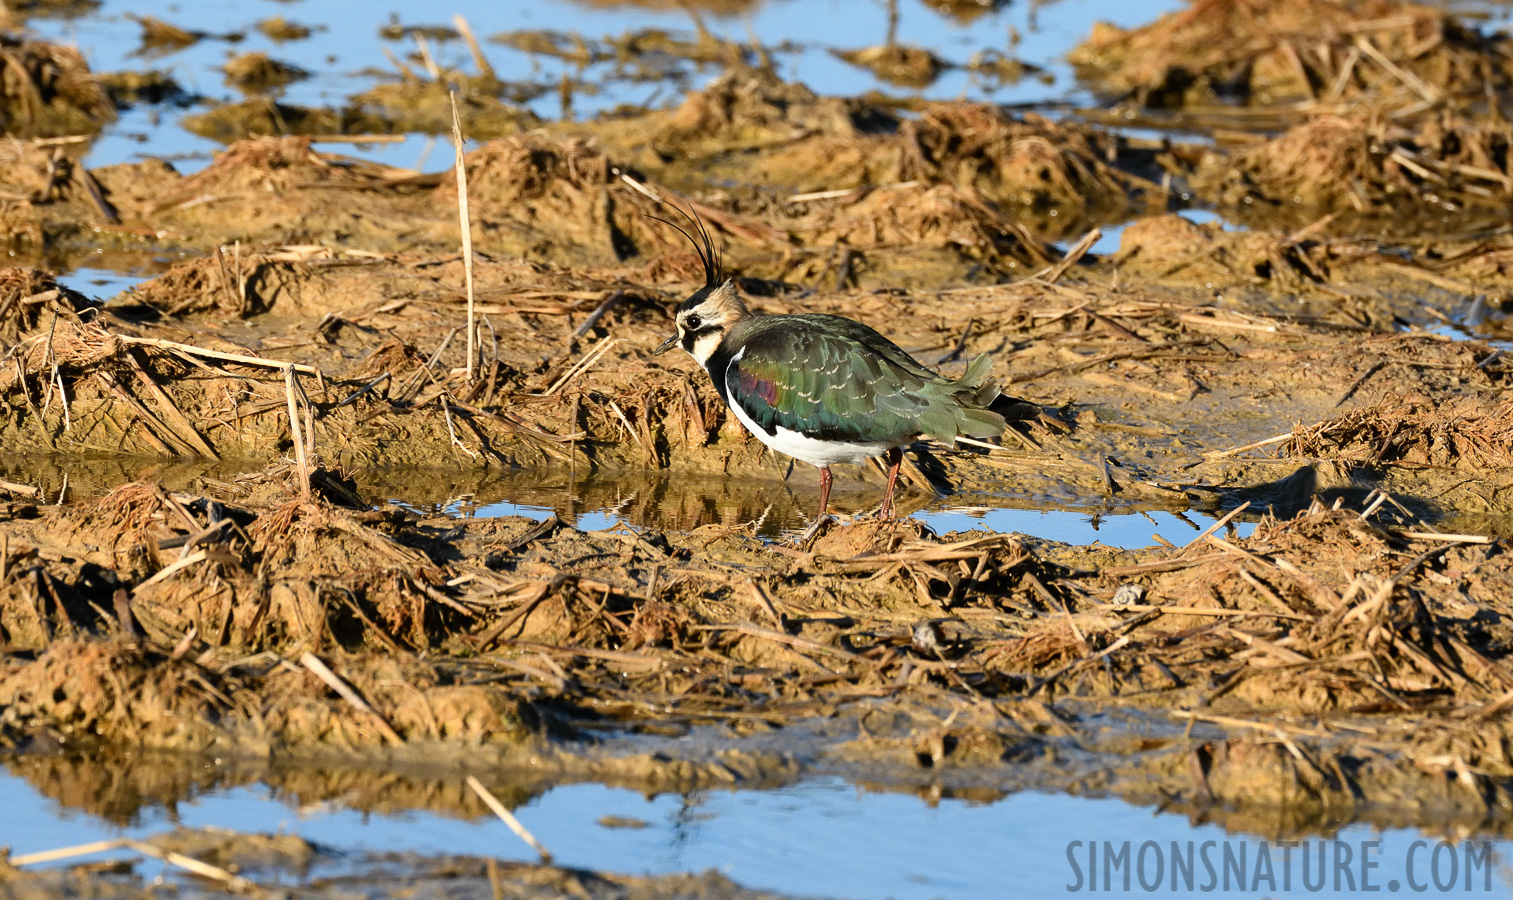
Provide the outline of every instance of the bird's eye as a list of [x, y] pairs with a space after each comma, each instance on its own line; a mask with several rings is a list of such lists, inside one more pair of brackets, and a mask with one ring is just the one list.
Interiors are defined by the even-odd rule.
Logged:
[[685, 323], [688, 329], [694, 331], [699, 330], [703, 323], [701, 318], [698, 315], [688, 316]]

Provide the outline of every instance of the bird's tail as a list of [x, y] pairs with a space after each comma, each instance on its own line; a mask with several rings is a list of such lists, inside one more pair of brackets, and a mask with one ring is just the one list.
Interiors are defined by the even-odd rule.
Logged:
[[931, 437], [951, 447], [958, 436], [980, 438], [1000, 436], [1006, 427], [1006, 419], [986, 407], [999, 396], [999, 386], [991, 376], [991, 357], [987, 354], [982, 354], [971, 362], [961, 379], [944, 384], [946, 396], [941, 404], [951, 413], [949, 422], [940, 422], [941, 427], [927, 433]]
[[1000, 393], [999, 385], [991, 376], [991, 359], [988, 353], [984, 353], [975, 358], [969, 365], [964, 375], [954, 383], [955, 393], [960, 397], [965, 393], [962, 402], [969, 402], [977, 407], [986, 408]]

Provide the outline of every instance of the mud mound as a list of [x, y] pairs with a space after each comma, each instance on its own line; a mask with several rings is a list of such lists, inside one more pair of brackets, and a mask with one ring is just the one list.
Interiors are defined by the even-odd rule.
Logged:
[[[779, 229], [693, 200], [619, 170], [594, 143], [575, 138], [561, 140], [535, 133], [489, 142], [465, 157], [475, 228], [482, 225], [488, 245], [503, 248], [512, 255], [565, 264], [614, 265], [632, 254], [671, 250], [687, 252], [683, 237], [647, 217], [669, 215], [668, 202], [700, 212], [714, 232], [725, 238], [759, 246], [784, 244], [789, 236]], [[455, 203], [455, 182], [449, 173], [434, 192], [435, 204]]]
[[[415, 173], [315, 150], [307, 137], [264, 137], [236, 143], [219, 153], [207, 168], [185, 179], [161, 162], [107, 167], [98, 171], [98, 180], [123, 220], [132, 225], [149, 224], [169, 239], [204, 248], [211, 253], [222, 246], [258, 241], [273, 245], [354, 245], [366, 252], [394, 245], [400, 232], [425, 239], [426, 229], [444, 220], [440, 212], [418, 210], [416, 188], [406, 183]], [[455, 244], [455, 216], [447, 243]], [[233, 269], [234, 258], [227, 258], [225, 266]]]
[[808, 203], [809, 215], [783, 223], [809, 246], [843, 246], [860, 250], [891, 248], [951, 248], [988, 263], [1003, 260], [1002, 268], [1048, 265], [1056, 255], [1054, 250], [1032, 236], [1023, 226], [970, 191], [946, 185], [911, 185], [859, 190], [842, 198]]
[[343, 132], [342, 116], [335, 110], [280, 103], [270, 98], [257, 97], [235, 103], [221, 104], [205, 112], [184, 117], [182, 123], [184, 128], [194, 134], [226, 144], [268, 136], [313, 135], [339, 134]]
[[505, 101], [495, 96], [503, 87], [491, 76], [475, 78], [451, 72], [445, 79], [409, 77], [398, 83], [380, 85], [352, 97], [341, 113], [344, 132], [351, 134], [399, 134], [414, 132], [448, 136], [453, 124], [450, 90], [458, 89], [457, 110], [464, 132], [472, 140], [486, 140], [520, 133], [541, 125], [539, 118], [528, 109]]
[[128, 577], [144, 577], [162, 568], [163, 562], [158, 553], [158, 544], [175, 534], [174, 524], [182, 525], [176, 514], [180, 508], [155, 482], [139, 481], [123, 485], [97, 500], [70, 507], [60, 523], [65, 542], [77, 551], [111, 568], [118, 568]]
[[1153, 200], [1163, 196], [1158, 186], [1109, 164], [1127, 153], [1120, 140], [1076, 123], [1055, 123], [1033, 114], [1014, 117], [992, 106], [962, 103], [929, 105], [916, 120], [902, 122], [895, 134], [848, 139], [820, 137], [797, 141], [753, 160], [756, 180], [811, 192], [915, 181], [947, 184], [977, 193], [991, 202], [1042, 209], [1079, 210], [1125, 208], [1137, 194]]
[[1446, 111], [1412, 129], [1375, 119], [1323, 116], [1292, 128], [1276, 138], [1238, 152], [1229, 160], [1210, 159], [1200, 168], [1194, 183], [1226, 205], [1239, 208], [1258, 202], [1310, 212], [1345, 211], [1379, 215], [1400, 213], [1405, 203], [1426, 208], [1472, 208], [1505, 209], [1513, 197], [1513, 126], [1501, 118], [1471, 119]]
[[273, 58], [262, 52], [250, 52], [230, 57], [222, 66], [226, 83], [248, 93], [260, 93], [284, 87], [309, 77], [310, 73], [297, 65]]
[[1336, 102], [1369, 96], [1397, 107], [1448, 96], [1476, 99], [1508, 83], [1505, 36], [1486, 37], [1434, 7], [1388, 0], [1349, 2], [1342, 0], [1198, 0], [1187, 9], [1128, 32], [1103, 23], [1069, 56], [1081, 76], [1108, 93], [1128, 95], [1143, 106], [1178, 107], [1236, 101], [1249, 105], [1275, 105], [1317, 101]]
[[82, 155], [83, 146], [72, 142], [59, 146], [44, 139], [32, 141], [0, 137], [0, 243], [8, 243], [13, 251], [31, 244], [46, 243], [47, 238], [71, 227], [88, 226], [109, 228], [119, 222], [118, 213], [103, 196], [101, 185], [77, 158]]
[[811, 133], [840, 138], [855, 138], [865, 133], [892, 132], [900, 121], [894, 113], [877, 105], [849, 98], [821, 98], [801, 83], [781, 81], [771, 70], [738, 67], [718, 77], [705, 89], [690, 93], [657, 134], [659, 141], [719, 142], [736, 145], [755, 146], [788, 140]]
[[217, 725], [234, 703], [216, 683], [221, 681], [189, 661], [166, 659], [126, 642], [57, 642], [35, 664], [0, 678], [0, 731], [27, 731], [33, 722], [46, 722], [82, 746], [107, 741], [195, 751], [212, 747], [222, 735]]
[[373, 302], [373, 284], [359, 277], [360, 287], [349, 276], [350, 270], [378, 264], [383, 260], [376, 254], [351, 252], [302, 245], [257, 251], [236, 247], [219, 249], [209, 257], [197, 257], [176, 264], [158, 277], [132, 287], [125, 297], [171, 317], [216, 313], [245, 317], [269, 313], [296, 314], [345, 310]]
[[349, 164], [333, 156], [313, 151], [310, 138], [293, 136], [259, 138], [242, 141], [217, 154], [209, 166], [182, 182], [177, 196], [162, 199], [164, 209], [182, 200], [209, 194], [216, 196], [253, 193], [271, 195], [286, 194], [316, 184], [333, 182], [355, 186], [371, 180], [371, 168]]
[[1297, 432], [1279, 449], [1282, 454], [1298, 457], [1328, 458], [1414, 466], [1430, 466], [1475, 471], [1513, 467], [1513, 401], [1493, 405], [1482, 399], [1469, 397], [1446, 404], [1433, 404], [1411, 398], [1397, 398], [1381, 404], [1358, 409]]
[[[22, 538], [12, 541], [7, 539], [0, 543], [0, 640], [14, 651], [41, 650], [56, 640], [78, 639], [92, 633], [114, 631], [115, 622], [102, 620], [98, 605], [112, 606], [119, 577], [115, 569], [79, 558], [77, 549], [72, 552], [44, 539], [34, 545]], [[113, 563], [129, 571], [130, 560], [106, 560], [107, 566]]]
[[[1311, 710], [1401, 711], [1446, 702], [1485, 703], [1506, 689], [1491, 662], [1506, 655], [1506, 635], [1479, 622], [1472, 604], [1491, 603], [1509, 581], [1506, 551], [1495, 546], [1405, 545], [1401, 539], [1363, 522], [1356, 513], [1316, 511], [1286, 522], [1264, 521], [1251, 538], [1238, 543], [1244, 554], [1226, 548], [1182, 573], [1159, 576], [1150, 587], [1150, 597], [1188, 596], [1201, 583], [1218, 608], [1253, 612], [1256, 618], [1243, 632], [1236, 627], [1210, 629], [1203, 643], [1225, 646], [1228, 660], [1246, 663], [1209, 695], [1212, 700], [1233, 693], [1230, 701], [1253, 707]], [[1291, 560], [1338, 560], [1336, 568], [1310, 564], [1300, 570]], [[1419, 566], [1441, 575], [1423, 577]]]
[[97, 304], [76, 291], [61, 286], [48, 274], [34, 269], [20, 268], [0, 269], [0, 341], [13, 344], [61, 315], [77, 323], [81, 313], [91, 310], [98, 311]]
[[[4, 163], [0, 171], [0, 185], [9, 193], [40, 202], [45, 200], [55, 184], [51, 174], [55, 151], [32, 141], [8, 138], [0, 140], [0, 162]], [[26, 201], [12, 200], [8, 205]]]
[[895, 44], [886, 44], [852, 50], [831, 50], [836, 57], [850, 64], [870, 71], [881, 81], [903, 87], [921, 89], [931, 85], [949, 65], [929, 50], [921, 47]]
[[242, 316], [259, 310], [259, 285], [267, 256], [248, 253], [245, 258], [236, 251], [231, 258], [219, 252], [209, 259], [199, 258], [178, 263], [158, 277], [133, 287], [130, 292], [130, 299], [170, 316], [216, 311]]
[[1317, 236], [1318, 229], [1301, 230], [1292, 234], [1260, 231], [1228, 231], [1218, 223], [1197, 224], [1174, 214], [1138, 220], [1127, 227], [1121, 237], [1117, 263], [1120, 269], [1155, 280], [1209, 285], [1266, 283], [1274, 288], [1293, 288], [1309, 284], [1334, 282], [1347, 272], [1356, 277], [1371, 272], [1371, 264], [1377, 260], [1377, 248], [1369, 242], [1345, 240], [1333, 241]]
[[97, 132], [116, 117], [114, 105], [77, 50], [59, 45], [6, 38], [0, 41], [0, 61], [7, 75], [0, 90], [0, 133], [13, 136], [42, 137]]
[[[497, 214], [518, 206], [542, 207], [539, 216], [572, 219], [583, 205], [603, 198], [586, 198], [587, 193], [601, 194], [608, 180], [608, 164], [603, 154], [585, 142], [572, 140], [559, 142], [545, 137], [533, 135], [492, 141], [463, 158], [468, 177], [470, 206], [476, 206], [480, 214]], [[436, 189], [438, 199], [449, 197], [455, 200], [456, 184], [447, 178]], [[553, 194], [566, 195], [559, 200]]]
[[[247, 632], [252, 645], [303, 643], [318, 646], [327, 628], [347, 629], [332, 636], [342, 643], [361, 642], [365, 635], [391, 645], [390, 635], [422, 648], [455, 627], [453, 612], [435, 609], [436, 588], [444, 581], [442, 570], [427, 556], [361, 524], [347, 512], [295, 500], [267, 512], [247, 527], [252, 552], [263, 563], [281, 574], [271, 582], [268, 622], [246, 622], [247, 629], [233, 628], [233, 636]], [[156, 605], [178, 620], [189, 605], [171, 596], [154, 597]], [[338, 611], [335, 617], [326, 608], [334, 601]], [[274, 631], [258, 631], [272, 624]]]
[[950, 104], [929, 108], [917, 121], [905, 124], [899, 137], [905, 149], [901, 179], [926, 178], [973, 188], [989, 199], [1026, 206], [1061, 207], [1099, 206], [1121, 198], [1138, 183], [1107, 163], [1119, 154], [1118, 139], [1072, 123], [1054, 123], [1031, 113], [1015, 119], [988, 105]]
[[[465, 156], [471, 213], [495, 235], [494, 241], [510, 248], [511, 254], [566, 264], [574, 262], [601, 265], [618, 263], [622, 251], [615, 244], [611, 213], [609, 161], [594, 145], [576, 139], [563, 141], [534, 134], [494, 140]], [[434, 203], [456, 206], [456, 186], [449, 174], [434, 191]]]
[[263, 676], [250, 678], [220, 673], [191, 661], [128, 641], [56, 642], [31, 665], [0, 677], [0, 734], [27, 734], [41, 725], [67, 735], [70, 743], [83, 749], [102, 744], [194, 752], [218, 748], [266, 753], [276, 745], [377, 749], [410, 734], [416, 741], [447, 740], [457, 746], [516, 745], [529, 736], [516, 701], [481, 688], [440, 684], [433, 666], [410, 659], [339, 660], [333, 663], [345, 688], [382, 705], [389, 712], [386, 720], [348, 705], [311, 669], [277, 665]]

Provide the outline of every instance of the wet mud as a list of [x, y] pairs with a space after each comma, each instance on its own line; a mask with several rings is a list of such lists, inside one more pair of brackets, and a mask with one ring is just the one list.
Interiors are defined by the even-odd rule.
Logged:
[[[103, 816], [207, 789], [164, 768], [90, 769], [89, 754], [213, 754], [222, 784], [266, 782], [306, 799], [482, 811], [476, 796], [417, 774], [417, 766], [511, 769], [494, 787], [517, 804], [552, 784], [585, 779], [655, 790], [771, 785], [826, 772], [894, 790], [946, 789], [984, 798], [1029, 788], [1108, 794], [1266, 833], [1331, 833], [1349, 821], [1509, 832], [1513, 465], [1506, 308], [1513, 240], [1495, 221], [1513, 197], [1509, 128], [1494, 98], [1508, 86], [1506, 37], [1422, 6], [1202, 0], [1139, 30], [1097, 29], [1073, 58], [1110, 107], [1081, 117], [882, 96], [828, 97], [779, 78], [756, 50], [712, 39], [654, 52], [725, 71], [672, 107], [543, 123], [486, 70], [456, 78], [466, 153], [472, 265], [459, 252], [456, 173], [425, 174], [334, 151], [321, 137], [451, 129], [445, 78], [413, 76], [329, 110], [296, 110], [273, 95], [303, 72], [269, 57], [235, 56], [225, 71], [250, 97], [188, 123], [229, 143], [204, 170], [183, 175], [163, 160], [86, 169], [40, 113], [108, 122], [105, 87], [55, 50], [28, 57], [35, 99], [4, 96], [0, 226], [21, 264], [0, 274], [0, 736], [12, 771]], [[901, 511], [959, 504], [1210, 513], [1256, 529], [1155, 536], [1144, 550], [991, 533], [935, 534], [916, 520], [876, 521], [884, 473], [869, 467], [836, 472], [841, 521], [804, 544], [792, 539], [819, 495], [817, 473], [773, 456], [739, 427], [691, 360], [649, 353], [673, 330], [671, 311], [704, 277], [681, 235], [653, 219], [673, 204], [700, 216], [756, 309], [846, 314], [877, 326], [919, 359], [953, 376], [986, 352], [1008, 396], [1011, 426], [998, 441], [909, 449]], [[492, 484], [571, 494], [636, 526], [585, 532], [562, 520], [432, 515], [484, 497]], [[114, 297], [89, 297], [55, 280], [67, 261], [100, 249], [152, 276]], [[519, 31], [499, 41], [567, 59], [651, 58], [641, 43]], [[1209, 131], [1213, 141], [1142, 140], [1097, 123], [1116, 117]], [[859, 66], [938, 69], [896, 46], [852, 54]], [[14, 876], [17, 897], [57, 889], [72, 873]], [[517, 895], [531, 897], [581, 873], [538, 869]], [[1222, 211], [1246, 231], [1175, 215], [1190, 202]], [[490, 888], [473, 861], [456, 861], [469, 890]], [[701, 896], [753, 896], [710, 880]], [[605, 896], [669, 890], [626, 882]], [[1114, 226], [1118, 248], [1090, 250]], [[121, 871], [122, 896], [145, 889]]]

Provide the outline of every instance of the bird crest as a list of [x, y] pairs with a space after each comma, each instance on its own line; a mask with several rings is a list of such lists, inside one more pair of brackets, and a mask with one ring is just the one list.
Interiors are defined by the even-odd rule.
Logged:
[[684, 217], [691, 224], [698, 235], [698, 240], [687, 230], [675, 222], [657, 215], [645, 214], [650, 218], [673, 227], [691, 243], [703, 266], [705, 275], [705, 288], [716, 289], [726, 282], [723, 266], [723, 255], [715, 248], [711, 235], [690, 203], [690, 212], [665, 201], [659, 201]]

